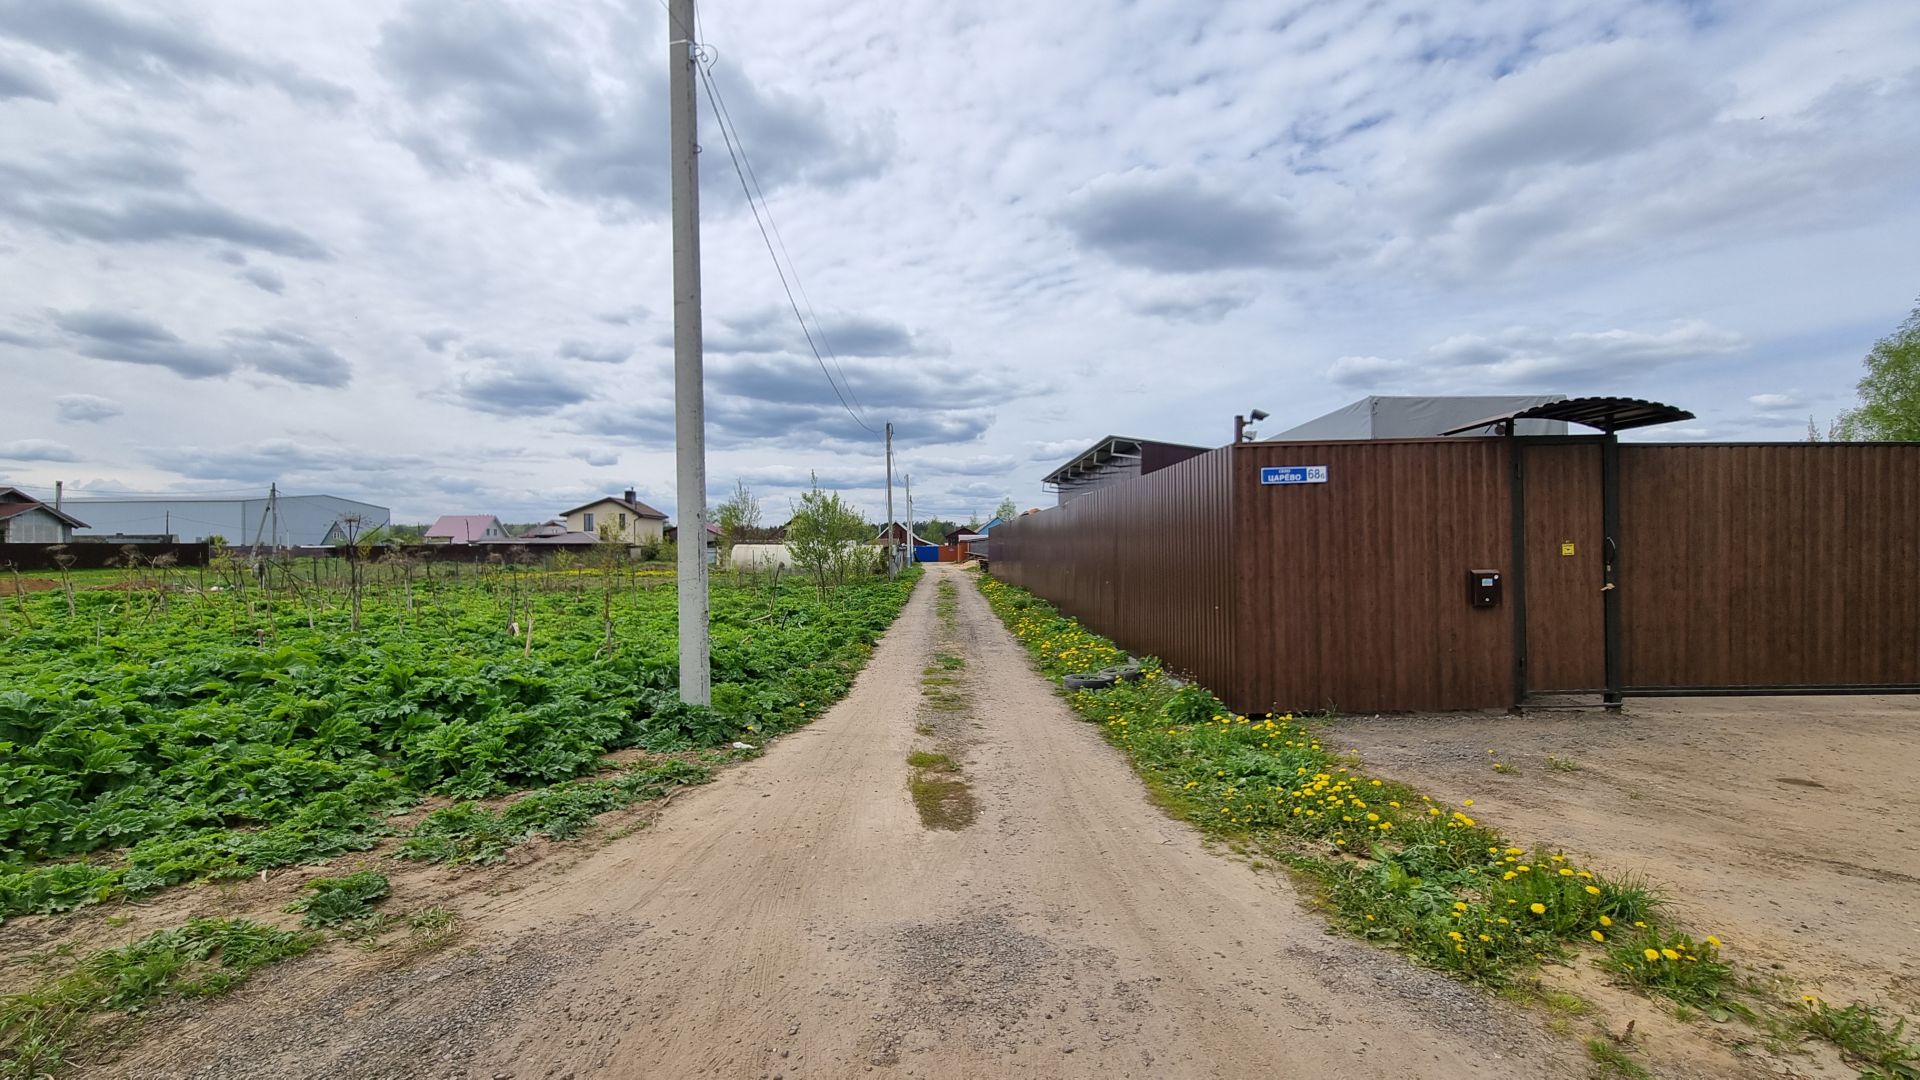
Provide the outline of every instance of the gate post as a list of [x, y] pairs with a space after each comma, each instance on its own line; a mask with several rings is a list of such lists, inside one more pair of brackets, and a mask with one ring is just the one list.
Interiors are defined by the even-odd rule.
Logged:
[[1605, 708], [1618, 711], [1622, 703], [1621, 640], [1621, 606], [1618, 586], [1620, 553], [1619, 446], [1617, 434], [1609, 430], [1605, 435], [1602, 447], [1604, 562], [1603, 579]]

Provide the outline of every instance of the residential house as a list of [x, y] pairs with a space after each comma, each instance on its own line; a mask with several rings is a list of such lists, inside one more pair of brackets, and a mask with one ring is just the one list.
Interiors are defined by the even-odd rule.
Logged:
[[74, 528], [87, 528], [86, 523], [15, 488], [0, 486], [0, 543], [45, 544], [64, 544], [72, 542]]
[[[719, 553], [719, 543], [723, 532], [717, 525], [710, 523], [706, 527], [707, 536], [706, 541], [706, 561], [710, 564], [717, 564]], [[667, 542], [678, 544], [680, 531], [678, 525], [665, 527], [664, 538]]]
[[478, 542], [488, 542], [512, 536], [497, 516], [491, 515], [442, 515], [425, 533], [422, 540], [429, 544], [466, 544]]
[[667, 515], [638, 500], [636, 491], [630, 488], [620, 497], [605, 497], [566, 511], [562, 516], [568, 531], [597, 535], [603, 526], [610, 527], [616, 537], [631, 545], [663, 542]]
[[895, 545], [930, 546], [937, 546], [936, 542], [923, 539], [914, 534], [902, 523], [894, 522], [887, 527], [879, 530], [872, 543], [883, 546], [890, 542]]
[[564, 521], [554, 519], [526, 530], [517, 537], [503, 535], [497, 538], [477, 540], [473, 542], [509, 546], [520, 546], [549, 549], [563, 549], [579, 551], [591, 549], [599, 543], [597, 534], [570, 529]]

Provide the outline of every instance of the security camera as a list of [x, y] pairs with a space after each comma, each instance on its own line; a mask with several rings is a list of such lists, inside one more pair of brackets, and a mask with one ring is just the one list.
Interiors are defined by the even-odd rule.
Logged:
[[1250, 411], [1249, 418], [1253, 421], [1260, 421], [1268, 418], [1270, 414], [1263, 410], [1257, 408]]

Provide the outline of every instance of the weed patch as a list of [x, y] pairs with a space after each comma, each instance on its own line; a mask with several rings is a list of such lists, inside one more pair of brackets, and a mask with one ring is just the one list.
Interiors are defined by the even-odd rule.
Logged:
[[958, 772], [958, 766], [949, 755], [942, 753], [918, 751], [908, 754], [907, 763], [911, 768], [934, 772]]
[[303, 914], [303, 925], [310, 927], [329, 927], [352, 921], [366, 919], [373, 915], [373, 904], [390, 893], [390, 883], [385, 875], [371, 871], [363, 871], [340, 877], [320, 877], [307, 882], [308, 894], [288, 905], [285, 911]]
[[1904, 1019], [1886, 1020], [1874, 1006], [1856, 1003], [1836, 1009], [1815, 996], [1802, 998], [1808, 1012], [1803, 1022], [1806, 1031], [1834, 1045], [1849, 1063], [1860, 1069], [1863, 1080], [1920, 1080], [1920, 1040], [1908, 1041], [1905, 1037], [1908, 1022]]
[[310, 950], [320, 939], [313, 933], [281, 930], [242, 919], [193, 919], [183, 926], [159, 931], [126, 947], [96, 951], [81, 959], [73, 969], [22, 993], [0, 998], [0, 1076], [8, 1080], [28, 1080], [46, 1075], [67, 1060], [74, 1042], [93, 1029], [89, 1018], [103, 1012], [135, 1012], [170, 997], [201, 997], [225, 993], [243, 982], [254, 970]]
[[510, 848], [537, 833], [559, 841], [571, 838], [600, 813], [664, 797], [676, 787], [704, 783], [711, 779], [711, 768], [671, 759], [660, 763], [628, 769], [615, 779], [571, 781], [532, 792], [499, 812], [473, 803], [454, 804], [429, 813], [409, 834], [395, 853], [398, 858], [432, 862], [492, 863], [501, 860]]
[[1618, 1047], [1602, 1039], [1597, 1038], [1588, 1040], [1586, 1046], [1587, 1053], [1594, 1066], [1589, 1075], [1596, 1080], [1652, 1080], [1652, 1074]]
[[964, 779], [946, 770], [935, 771], [915, 770], [909, 777], [909, 791], [922, 823], [927, 829], [955, 831], [969, 827], [978, 815], [978, 804]]

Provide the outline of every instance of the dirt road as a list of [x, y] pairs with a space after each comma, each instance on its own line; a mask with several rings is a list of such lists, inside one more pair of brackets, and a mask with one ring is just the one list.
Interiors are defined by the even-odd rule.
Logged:
[[[1577, 1075], [1552, 1042], [1485, 996], [1328, 933], [1282, 879], [1204, 849], [1191, 831], [1154, 809], [1124, 762], [1054, 696], [960, 571], [943, 566], [930, 573], [845, 702], [765, 756], [675, 800], [654, 826], [513, 892], [464, 903], [470, 948], [401, 968], [337, 948], [258, 978], [233, 999], [161, 1028], [104, 1074], [134, 1077], [845, 1077], [1493, 1077]], [[971, 825], [950, 831], [925, 827], [907, 790], [909, 752], [937, 746], [958, 760], [979, 808]], [[922, 671], [939, 651], [963, 657], [946, 705], [930, 716]], [[934, 610], [937, 581], [958, 579], [957, 611], [945, 621]]]

